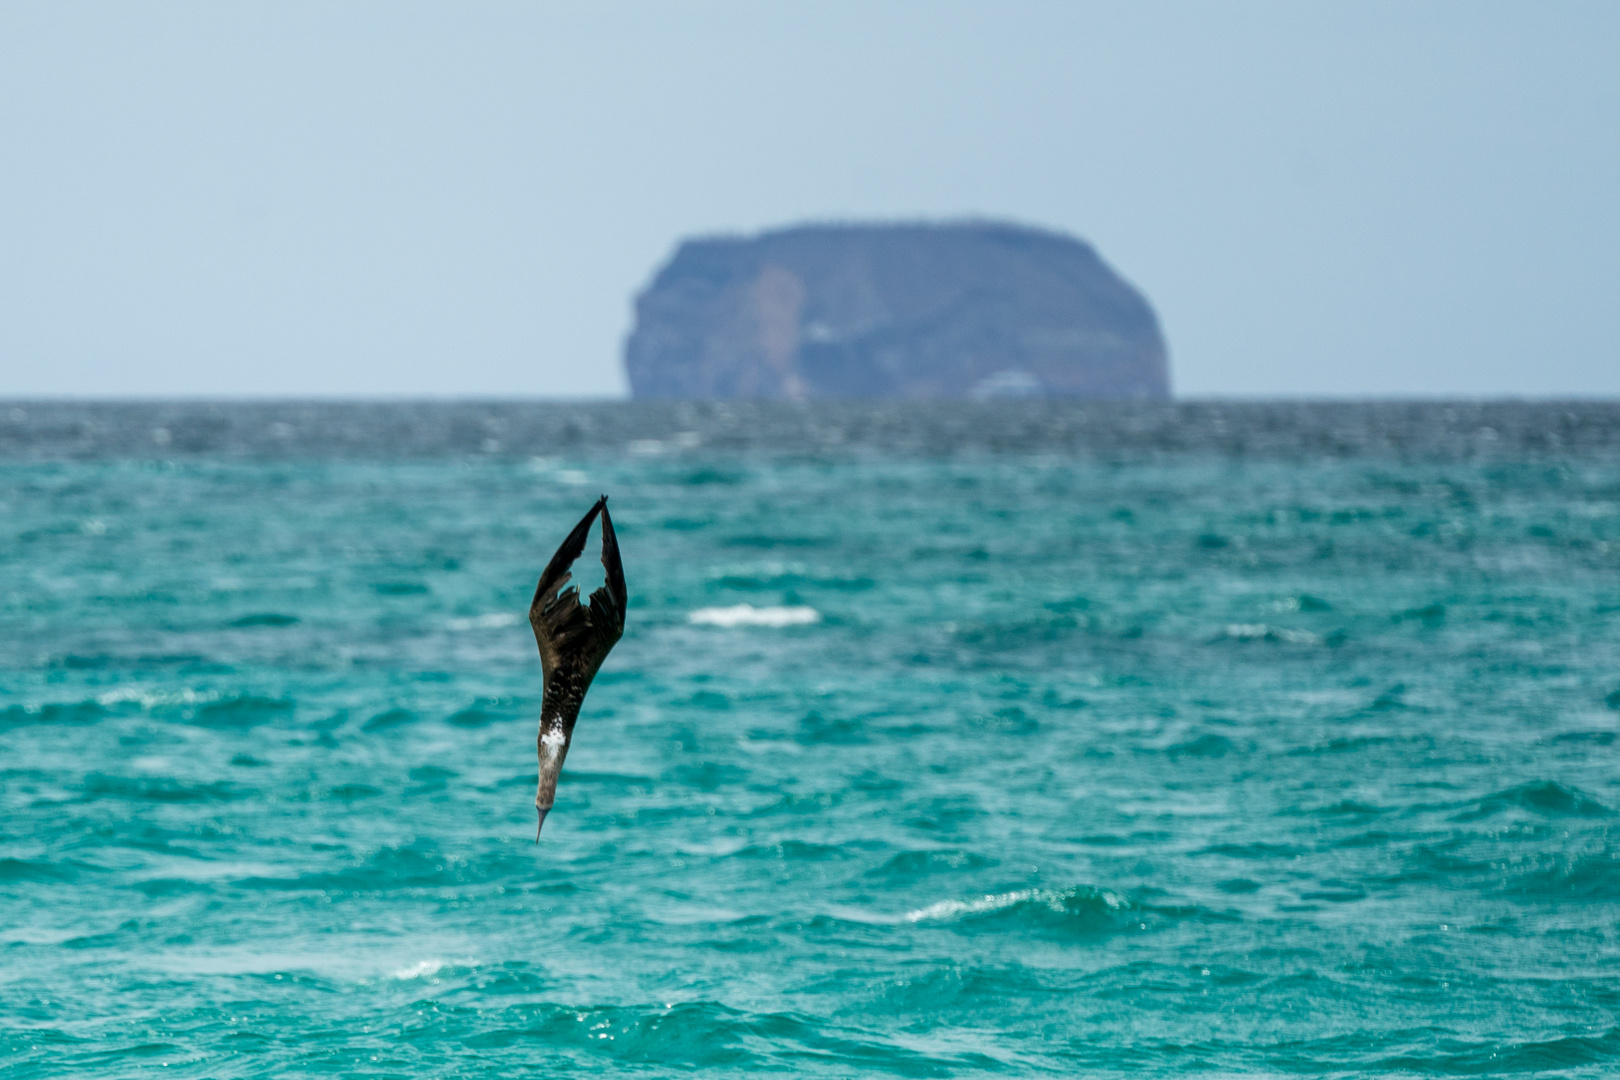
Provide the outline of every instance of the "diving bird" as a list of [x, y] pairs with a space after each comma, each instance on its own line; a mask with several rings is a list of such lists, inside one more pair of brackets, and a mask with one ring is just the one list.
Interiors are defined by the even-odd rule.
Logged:
[[[535, 842], [554, 803], [556, 786], [586, 692], [603, 661], [623, 633], [627, 603], [627, 593], [617, 542], [606, 504], [607, 496], [603, 494], [565, 539], [541, 575], [529, 612], [542, 663], [544, 686], [537, 744], [539, 771], [535, 804], [539, 818]], [[567, 586], [572, 576], [569, 570], [582, 553], [593, 521], [601, 514], [602, 563], [605, 570], [605, 584], [592, 593], [587, 607], [580, 604], [578, 586]]]

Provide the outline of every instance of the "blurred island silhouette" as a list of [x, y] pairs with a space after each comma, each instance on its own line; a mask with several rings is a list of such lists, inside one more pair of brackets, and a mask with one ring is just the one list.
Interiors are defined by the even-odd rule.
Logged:
[[1001, 398], [1020, 397], [1163, 400], [1170, 396], [1167, 350], [1155, 313], [1145, 297], [1104, 263], [1089, 243], [1054, 232], [999, 222], [802, 225], [744, 237], [714, 237], [685, 240], [636, 300], [636, 321], [624, 354], [633, 399], [650, 399]]

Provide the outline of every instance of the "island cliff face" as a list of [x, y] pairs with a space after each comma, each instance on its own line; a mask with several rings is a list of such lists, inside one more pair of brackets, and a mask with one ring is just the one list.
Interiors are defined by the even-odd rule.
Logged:
[[626, 365], [634, 399], [984, 398], [1025, 396], [1124, 399], [1169, 398], [1168, 356], [1155, 314], [1145, 299], [1080, 240], [1049, 232], [992, 223], [955, 224], [802, 226], [744, 238], [713, 238], [685, 241], [636, 301], [636, 325], [626, 344]]

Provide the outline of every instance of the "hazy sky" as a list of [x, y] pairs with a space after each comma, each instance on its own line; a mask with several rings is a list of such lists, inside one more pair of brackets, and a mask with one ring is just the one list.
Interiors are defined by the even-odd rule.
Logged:
[[1183, 395], [1620, 395], [1620, 3], [1211, 3], [673, 2], [661, 4], [6, 3], [0, 7], [0, 396], [144, 395], [617, 396], [626, 392], [620, 354], [634, 295], [683, 236], [816, 220], [998, 216], [1086, 237], [1155, 304], [1169, 340], [1174, 388]]

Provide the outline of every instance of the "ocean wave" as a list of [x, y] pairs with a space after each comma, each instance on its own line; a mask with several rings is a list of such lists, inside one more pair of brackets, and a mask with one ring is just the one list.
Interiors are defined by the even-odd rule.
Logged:
[[497, 612], [476, 616], [452, 618], [446, 624], [450, 630], [460, 632], [500, 628], [515, 625], [520, 622], [520, 616], [514, 612]]
[[1391, 737], [1380, 735], [1360, 735], [1362, 736], [1336, 737], [1316, 744], [1294, 748], [1287, 752], [1289, 756], [1307, 756], [1348, 753], [1354, 753], [1395, 741]]
[[788, 839], [769, 844], [757, 844], [746, 847], [736, 852], [734, 857], [748, 859], [777, 859], [787, 861], [821, 861], [840, 858], [847, 854], [846, 849], [839, 845], [831, 845]]
[[1527, 900], [1596, 900], [1607, 901], [1620, 894], [1620, 852], [1606, 847], [1602, 850], [1571, 855], [1564, 853], [1540, 853], [1524, 858], [1497, 864], [1498, 889], [1505, 894]]
[[274, 612], [266, 612], [247, 615], [233, 620], [230, 625], [235, 628], [258, 628], [262, 627], [275, 628], [285, 627], [298, 624], [300, 620], [297, 616]]
[[994, 652], [1019, 652], [1067, 640], [1078, 634], [1116, 635], [1128, 637], [1140, 634], [1140, 627], [1106, 628], [1093, 619], [1081, 620], [1070, 614], [1040, 615], [1030, 619], [1015, 619], [1003, 622], [982, 620], [946, 623], [944, 629], [957, 644]]
[[12, 705], [0, 710], [0, 730], [34, 724], [53, 724], [92, 723], [110, 714], [110, 710], [97, 699], [74, 702], [48, 703], [36, 705]]
[[396, 707], [374, 715], [362, 724], [361, 730], [365, 732], [375, 732], [414, 723], [419, 719], [418, 715], [410, 710]]
[[482, 884], [520, 878], [531, 888], [535, 869], [532, 857], [523, 850], [491, 849], [469, 856], [443, 851], [429, 843], [417, 841], [407, 844], [376, 849], [359, 862], [333, 869], [307, 872], [287, 877], [256, 875], [232, 879], [231, 884], [238, 888], [262, 892], [320, 892], [332, 894], [365, 893], [398, 889], [405, 890]]
[[94, 772], [85, 777], [84, 789], [88, 798], [112, 798], [132, 801], [177, 804], [227, 802], [246, 797], [248, 792], [238, 789], [229, 781], [199, 782], [195, 783], [168, 777], [127, 777]]
[[756, 608], [748, 603], [726, 607], [714, 607], [697, 609], [688, 614], [688, 623], [695, 625], [708, 625], [728, 628], [741, 627], [765, 627], [776, 628], [807, 625], [819, 622], [823, 616], [815, 609], [807, 606], [777, 606]]
[[[156, 688], [148, 686], [124, 686], [102, 692], [91, 699], [75, 703], [41, 706], [38, 711], [46, 720], [92, 720], [116, 713], [135, 709], [161, 717], [219, 729], [239, 729], [253, 727], [294, 711], [297, 704], [291, 699], [248, 693], [234, 693], [185, 687]], [[0, 713], [0, 721], [12, 719], [14, 707]]]
[[137, 686], [125, 686], [104, 692], [96, 697], [97, 703], [109, 707], [125, 703], [135, 704], [144, 709], [174, 706], [188, 706], [218, 700], [220, 696], [217, 692], [202, 691], [189, 687], [169, 689], [159, 689]]
[[59, 861], [24, 860], [11, 857], [0, 858], [0, 882], [15, 881], [42, 882], [68, 882], [76, 879], [82, 864]]
[[1173, 759], [1184, 757], [1197, 758], [1219, 758], [1236, 749], [1236, 744], [1226, 737], [1218, 734], [1207, 733], [1197, 738], [1171, 745], [1164, 751]]
[[[835, 1075], [889, 1073], [911, 1076], [947, 1075], [956, 1069], [994, 1067], [1001, 1063], [981, 1053], [926, 1053], [866, 1030], [850, 1030], [825, 1020], [785, 1012], [751, 1013], [709, 1000], [655, 1005], [625, 1006], [569, 1006], [550, 1003], [523, 1004], [484, 1014], [500, 1026], [463, 1038], [466, 1047], [488, 1053], [526, 1046], [587, 1053], [590, 1058], [690, 1069], [742, 1068], [788, 1074], [819, 1066], [838, 1070]], [[414, 1037], [438, 1037], [438, 1031], [418, 1029]]]
[[397, 970], [392, 973], [392, 978], [399, 980], [407, 980], [423, 978], [430, 978], [440, 972], [445, 966], [445, 961], [437, 959], [427, 959]]
[[1455, 1050], [1460, 1040], [1446, 1040], [1445, 1045], [1452, 1051], [1430, 1054], [1406, 1054], [1386, 1058], [1370, 1064], [1380, 1071], [1486, 1075], [1529, 1073], [1568, 1069], [1620, 1061], [1620, 1028], [1612, 1027], [1597, 1035], [1570, 1035], [1538, 1041], [1515, 1042], [1503, 1040], [1478, 1041]]
[[1091, 886], [1078, 886], [1063, 890], [1027, 889], [966, 899], [945, 900], [905, 913], [904, 921], [914, 923], [959, 923], [991, 920], [1063, 925], [1069, 928], [1102, 930], [1115, 928], [1134, 907], [1127, 898], [1109, 890]]
[[1245, 844], [1223, 843], [1198, 849], [1190, 853], [1194, 856], [1211, 855], [1250, 860], [1283, 859], [1295, 859], [1306, 853], [1307, 849], [1293, 845], [1253, 842]]
[[479, 698], [467, 706], [446, 717], [445, 723], [458, 728], [481, 728], [497, 722], [507, 721], [517, 718], [517, 703], [515, 699], [507, 698]]
[[1615, 816], [1612, 809], [1578, 789], [1552, 781], [1533, 781], [1491, 794], [1458, 815], [1455, 820], [1472, 821], [1484, 819], [1505, 811], [1526, 811], [1545, 818], [1602, 818]]
[[1015, 964], [1000, 968], [989, 968], [951, 964], [943, 967], [929, 967], [903, 974], [884, 985], [877, 994], [885, 1012], [929, 1015], [975, 1013], [1011, 1000], [1068, 989], [1061, 974]]
[[1487, 895], [1491, 894], [1525, 902], [1606, 900], [1620, 894], [1620, 851], [1605, 842], [1598, 848], [1581, 851], [1533, 851], [1504, 858], [1475, 844], [1459, 844], [1442, 847], [1418, 846], [1407, 856], [1405, 870], [1381, 879], [1383, 884], [1427, 884]]
[[213, 892], [213, 886], [210, 882], [184, 878], [163, 877], [165, 878], [149, 878], [135, 883], [134, 888], [149, 898], [165, 898], [185, 896], [200, 893]]
[[294, 703], [288, 700], [249, 694], [242, 694], [203, 704], [188, 713], [183, 718], [204, 727], [228, 729], [244, 729], [262, 724], [294, 711]]
[[868, 877], [880, 877], [898, 881], [918, 880], [936, 873], [969, 872], [997, 866], [997, 860], [959, 849], [908, 850], [894, 855], [881, 866], [868, 872]]
[[709, 578], [711, 586], [726, 589], [757, 592], [764, 591], [780, 592], [805, 588], [817, 588], [838, 591], [868, 591], [877, 587], [876, 579], [866, 575], [818, 571], [800, 563], [772, 562], [732, 567]]
[[1318, 645], [1324, 643], [1324, 638], [1318, 634], [1261, 623], [1252, 624], [1228, 624], [1222, 630], [1217, 640], [1223, 639], [1239, 641], [1258, 641], [1302, 645]]

